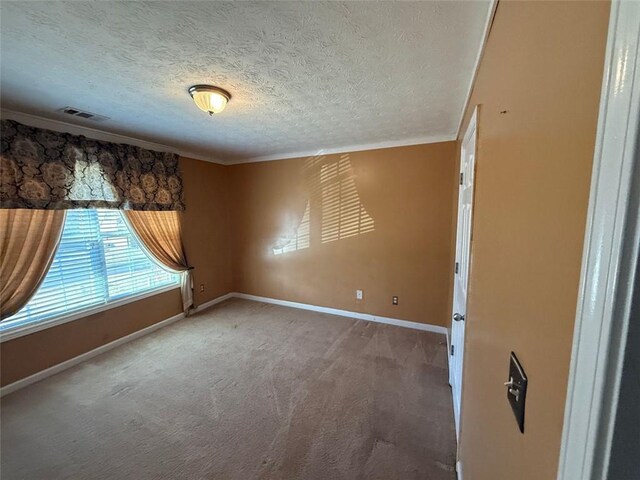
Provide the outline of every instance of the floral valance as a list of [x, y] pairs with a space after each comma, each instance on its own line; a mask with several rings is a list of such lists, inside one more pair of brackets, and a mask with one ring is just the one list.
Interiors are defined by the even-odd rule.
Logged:
[[156, 152], [125, 144], [118, 144], [95, 140], [80, 136], [31, 127], [9, 120], [1, 120], [0, 125], [1, 153], [0, 162], [0, 208], [53, 209], [94, 208], [110, 208], [128, 210], [184, 210], [182, 181], [178, 167], [178, 158], [176, 154]]

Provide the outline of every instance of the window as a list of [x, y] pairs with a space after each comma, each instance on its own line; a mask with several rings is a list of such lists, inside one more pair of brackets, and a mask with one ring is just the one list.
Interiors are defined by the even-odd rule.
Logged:
[[116, 210], [73, 209], [67, 211], [61, 240], [48, 273], [35, 294], [24, 308], [0, 324], [0, 331], [15, 327], [68, 315], [123, 299], [135, 295], [178, 284], [179, 274], [165, 269], [148, 257], [126, 224], [120, 211]]

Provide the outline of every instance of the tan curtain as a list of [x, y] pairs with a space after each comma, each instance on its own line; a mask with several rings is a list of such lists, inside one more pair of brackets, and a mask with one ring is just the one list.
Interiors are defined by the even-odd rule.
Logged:
[[23, 308], [36, 291], [49, 269], [59, 242], [64, 225], [65, 211], [60, 210], [0, 209], [0, 318], [5, 319], [13, 315]]
[[150, 254], [154, 257], [163, 265], [172, 270], [183, 272], [181, 289], [184, 313], [188, 313], [193, 304], [192, 268], [188, 265], [182, 239], [182, 234], [179, 216], [177, 211], [142, 211], [124, 210], [125, 217], [134, 232]]

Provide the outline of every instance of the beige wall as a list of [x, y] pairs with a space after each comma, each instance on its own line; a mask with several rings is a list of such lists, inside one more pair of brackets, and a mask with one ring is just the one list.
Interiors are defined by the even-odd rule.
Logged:
[[[181, 311], [181, 304], [179, 288], [77, 320], [2, 343], [0, 347], [0, 385], [6, 385], [81, 354], [177, 314]], [[194, 303], [198, 305], [231, 291], [231, 266], [228, 224], [229, 206], [225, 167], [197, 160], [180, 158], [183, 176], [186, 208], [182, 220], [184, 240], [189, 262], [194, 266]], [[205, 284], [205, 293], [199, 293], [199, 284]]]
[[[193, 274], [194, 288], [194, 302], [196, 306], [232, 291], [231, 252], [229, 225], [230, 207], [229, 200], [228, 167], [203, 161], [181, 158], [181, 166], [183, 178], [186, 208], [182, 220], [183, 234], [188, 261], [194, 268]], [[200, 292], [200, 287], [204, 283], [204, 292]]]
[[[446, 326], [448, 317], [448, 295], [451, 255], [450, 245], [455, 142], [443, 143], [241, 165], [230, 167], [233, 213], [234, 288], [244, 293]], [[286, 243], [286, 239], [295, 236], [308, 203], [310, 208], [308, 245], [299, 230], [298, 244], [304, 248], [277, 255], [272, 248]], [[341, 239], [337, 226], [339, 208], [343, 210]], [[358, 302], [355, 297], [356, 288], [364, 290], [364, 299]], [[399, 306], [391, 305], [393, 295], [399, 296]], [[349, 215], [361, 208], [367, 213]], [[349, 230], [349, 219], [354, 221], [353, 230]], [[340, 185], [342, 189], [341, 198], [336, 190]], [[339, 239], [330, 241], [334, 233]]]
[[[554, 478], [557, 466], [573, 326], [609, 4], [576, 2], [514, 3], [501, 1], [470, 102], [480, 106], [474, 230], [464, 381], [461, 448], [465, 477], [474, 480], [510, 479], [541, 480]], [[195, 269], [195, 300], [197, 305], [233, 290], [259, 295], [447, 326], [450, 315], [450, 285], [457, 146], [451, 142], [329, 156], [317, 159], [297, 159], [226, 167], [182, 158], [187, 208], [183, 221], [187, 254]], [[1, 344], [1, 378], [3, 386], [180, 312], [179, 293], [175, 290]], [[530, 378], [525, 435], [518, 432], [503, 390], [510, 350], [517, 352]], [[365, 212], [356, 216], [365, 232], [327, 242], [335, 227], [325, 206], [336, 206], [334, 186], [336, 182], [343, 187], [343, 206], [355, 206]], [[275, 256], [273, 247], [298, 234], [299, 246], [305, 246], [304, 235], [298, 228], [309, 199], [309, 246]], [[354, 300], [357, 288], [364, 289], [364, 301]], [[401, 305], [391, 306], [391, 295], [399, 295]], [[341, 168], [337, 178], [331, 168]]]
[[2, 386], [6, 385], [89, 351], [141, 329], [177, 314], [181, 311], [181, 302], [179, 288], [171, 291], [150, 297], [74, 321], [66, 323], [5, 342], [0, 345], [0, 378]]
[[[480, 105], [472, 260], [467, 316], [461, 445], [464, 477], [474, 480], [520, 479], [525, 480], [551, 480], [556, 476], [585, 224], [609, 10], [609, 3], [561, 2], [504, 2], [500, 2], [465, 118], [465, 126], [475, 105]], [[502, 386], [507, 374], [509, 353], [513, 350], [518, 355], [529, 378], [524, 435], [519, 432]]]
[[[449, 142], [306, 159], [297, 159], [226, 167], [193, 159], [181, 158], [186, 206], [182, 219], [184, 240], [189, 262], [194, 266], [194, 303], [198, 305], [234, 290], [247, 293], [446, 326], [451, 258], [451, 222], [455, 142]], [[181, 312], [178, 289], [2, 343], [1, 348], [1, 384], [5, 385], [74, 357]], [[288, 235], [295, 233], [310, 198], [309, 247], [275, 256], [272, 247]], [[336, 229], [326, 208], [333, 206], [342, 207], [342, 230]], [[352, 232], [344, 222], [354, 218], [360, 222], [360, 234], [342, 238]], [[364, 301], [355, 301], [355, 291], [364, 289]], [[399, 306], [391, 306], [392, 295], [400, 296]], [[359, 213], [354, 217], [345, 210], [354, 206]], [[334, 231], [339, 238], [334, 241], [326, 241]]]

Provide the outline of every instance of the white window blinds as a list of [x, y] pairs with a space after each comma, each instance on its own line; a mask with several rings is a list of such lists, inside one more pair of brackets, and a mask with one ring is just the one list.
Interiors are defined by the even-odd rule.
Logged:
[[147, 256], [125, 223], [121, 213], [117, 210], [74, 209], [67, 211], [62, 237], [50, 269], [36, 293], [23, 309], [0, 324], [0, 331], [18, 325], [47, 320], [99, 306], [128, 297], [179, 283], [179, 274], [166, 270]]

